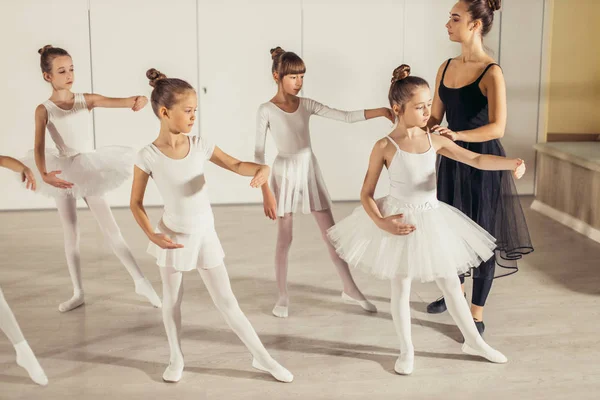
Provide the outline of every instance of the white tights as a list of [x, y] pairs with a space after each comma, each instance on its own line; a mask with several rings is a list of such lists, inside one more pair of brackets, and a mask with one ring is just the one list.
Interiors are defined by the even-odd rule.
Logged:
[[[277, 241], [275, 255], [275, 268], [276, 280], [279, 293], [279, 299], [276, 306], [288, 307], [289, 299], [287, 284], [288, 256], [293, 237], [293, 214], [286, 214], [285, 216], [278, 218], [278, 226]], [[332, 213], [330, 209], [312, 212], [328, 251], [343, 285], [343, 290], [347, 295], [356, 300], [362, 301], [366, 300], [364, 296], [354, 281], [347, 263], [341, 259], [328, 239], [327, 234], [327, 230], [335, 224]]]
[[[481, 356], [493, 362], [501, 363], [506, 361], [504, 355], [490, 347], [479, 334], [474, 322], [468, 305], [462, 293], [458, 276], [454, 276], [449, 278], [437, 279], [436, 283], [444, 295], [449, 312], [465, 339], [463, 350], [469, 354]], [[396, 372], [403, 374], [410, 374], [413, 368], [414, 356], [414, 348], [411, 336], [410, 298], [411, 278], [397, 277], [391, 281], [391, 311], [394, 323], [400, 342], [400, 356], [396, 364]]]
[[[224, 264], [215, 268], [198, 270], [215, 305], [224, 318], [226, 322], [248, 349], [254, 358], [253, 365], [272, 374], [276, 379], [287, 382], [293, 378], [289, 372], [275, 361], [266, 350], [249, 321], [240, 308], [236, 298], [232, 291], [227, 271]], [[183, 294], [183, 272], [167, 267], [160, 267], [161, 278], [163, 283], [163, 320], [170, 348], [170, 364], [168, 368], [177, 379], [164, 379], [170, 381], [177, 381], [184, 366], [183, 355], [181, 349], [181, 305]]]
[[[104, 197], [100, 196], [91, 196], [84, 199], [98, 224], [106, 241], [134, 280], [137, 293], [146, 296], [154, 306], [160, 307], [160, 299], [154, 291], [151, 285], [145, 278], [134, 258], [122, 235], [109, 206]], [[61, 312], [69, 311], [83, 304], [84, 302], [80, 257], [80, 236], [77, 218], [76, 199], [71, 196], [56, 198], [56, 204], [63, 227], [64, 237], [64, 244], [67, 264], [74, 290], [74, 297], [59, 306]]]
[[27, 370], [32, 380], [41, 385], [46, 385], [48, 380], [43, 370], [33, 352], [24, 337], [13, 313], [5, 299], [2, 291], [0, 287], [0, 328], [4, 333], [15, 348], [17, 364]]

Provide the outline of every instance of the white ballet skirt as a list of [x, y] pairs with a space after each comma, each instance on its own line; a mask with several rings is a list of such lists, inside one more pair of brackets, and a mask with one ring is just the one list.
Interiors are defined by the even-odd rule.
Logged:
[[417, 154], [404, 152], [392, 141], [398, 149], [389, 169], [391, 186], [389, 195], [375, 201], [383, 217], [399, 214], [404, 214], [404, 223], [415, 225], [416, 230], [408, 235], [394, 235], [379, 228], [369, 216], [362, 206], [355, 209], [351, 215], [340, 221], [328, 231], [328, 236], [340, 257], [353, 266], [382, 279], [391, 279], [397, 277], [406, 277], [423, 282], [429, 282], [439, 278], [456, 276], [478, 266], [492, 257], [496, 246], [494, 237], [457, 209], [436, 199], [435, 152], [432, 145], [427, 153]]
[[328, 235], [340, 257], [350, 264], [382, 279], [389, 279], [399, 276], [407, 277], [426, 282], [467, 272], [493, 256], [493, 250], [496, 246], [494, 238], [482, 228], [455, 208], [439, 201], [432, 204], [428, 203], [420, 205], [407, 204], [391, 195], [376, 200], [378, 208], [384, 217], [397, 214], [404, 214], [404, 223], [416, 225], [416, 230], [408, 235], [403, 236], [391, 234], [379, 228], [368, 215], [363, 207], [357, 207], [350, 216], [340, 221], [328, 231]]
[[266, 133], [270, 131], [278, 150], [278, 154], [273, 163], [270, 183], [277, 203], [277, 216], [281, 217], [286, 214], [300, 212], [305, 214], [331, 208], [331, 200], [323, 178], [316, 158], [312, 151], [309, 128], [309, 121], [312, 114], [348, 123], [352, 123], [365, 120], [364, 110], [350, 111], [342, 111], [328, 107], [311, 99], [300, 97], [297, 111], [291, 113], [282, 110], [272, 102], [268, 102], [261, 105], [258, 110], [255, 155], [255, 162], [265, 164], [265, 153]]
[[160, 267], [169, 267], [179, 271], [190, 271], [198, 268], [209, 269], [223, 265], [225, 254], [214, 227], [214, 221], [210, 222], [204, 221], [200, 224], [204, 225], [206, 223], [206, 229], [192, 233], [187, 233], [175, 232], [164, 225], [162, 218], [154, 232], [165, 234], [174, 242], [179, 244], [183, 244], [184, 248], [170, 249], [164, 249], [150, 241], [146, 252], [156, 259], [156, 264]]
[[46, 149], [46, 170], [49, 172], [58, 170], [62, 171], [57, 177], [74, 184], [71, 188], [63, 189], [45, 183], [36, 166], [34, 152], [30, 151], [21, 161], [31, 169], [35, 176], [37, 185], [36, 192], [50, 197], [71, 196], [78, 198], [93, 196], [100, 196], [120, 186], [132, 175], [135, 152], [132, 148], [121, 146], [106, 146], [94, 151], [67, 156], [61, 156], [56, 149]]
[[281, 216], [299, 211], [305, 214], [331, 208], [331, 201], [316, 158], [311, 149], [309, 148], [294, 154], [288, 154], [279, 153], [273, 163], [271, 179], [270, 184], [277, 202], [277, 215]]
[[72, 188], [64, 189], [55, 187], [44, 182], [35, 162], [35, 155], [32, 149], [21, 161], [31, 169], [35, 176], [37, 185], [36, 192], [52, 197], [72, 196], [78, 198], [90, 196], [100, 196], [118, 187], [132, 175], [135, 156], [135, 149], [123, 146], [110, 146], [94, 149], [91, 128], [90, 114], [83, 94], [79, 93], [75, 95], [73, 108], [64, 110], [49, 100], [43, 103], [48, 115], [47, 130], [57, 149], [45, 149], [46, 172], [62, 171], [57, 177], [73, 184]]

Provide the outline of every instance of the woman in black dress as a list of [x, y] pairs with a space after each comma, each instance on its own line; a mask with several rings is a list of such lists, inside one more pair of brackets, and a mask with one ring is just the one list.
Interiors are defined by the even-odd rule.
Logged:
[[[432, 130], [453, 140], [461, 146], [477, 153], [506, 156], [499, 139], [504, 135], [507, 112], [505, 83], [501, 68], [484, 50], [483, 38], [491, 29], [495, 11], [500, 10], [501, 0], [460, 0], [453, 7], [446, 27], [451, 41], [460, 43], [462, 47], [461, 56], [446, 61], [440, 66], [436, 80], [436, 87], [429, 126]], [[480, 171], [441, 156], [438, 174], [438, 196], [440, 200], [459, 209], [495, 237], [498, 245], [495, 257], [473, 270], [473, 287], [471, 311], [479, 331], [482, 335], [485, 328], [483, 322], [483, 309], [494, 279], [496, 262], [499, 266], [513, 270], [503, 275], [517, 272], [516, 260], [533, 251], [526, 222], [511, 174], [503, 171]], [[427, 311], [431, 313], [441, 313], [447, 309], [443, 297], [428, 305]], [[448, 128], [439, 126], [445, 114], [448, 122]], [[460, 282], [464, 284], [464, 275]]]

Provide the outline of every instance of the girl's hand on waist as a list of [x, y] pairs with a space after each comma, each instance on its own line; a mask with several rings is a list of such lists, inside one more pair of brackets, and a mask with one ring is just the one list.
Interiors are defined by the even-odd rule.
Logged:
[[167, 235], [159, 233], [153, 233], [153, 234], [149, 236], [149, 239], [158, 246], [163, 249], [173, 249], [182, 248], [185, 247], [181, 244], [176, 243], [171, 240]]

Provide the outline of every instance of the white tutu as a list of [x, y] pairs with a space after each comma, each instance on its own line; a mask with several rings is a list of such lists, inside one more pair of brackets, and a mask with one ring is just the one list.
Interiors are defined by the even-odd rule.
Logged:
[[404, 214], [405, 222], [416, 226], [416, 230], [408, 235], [403, 236], [391, 234], [378, 228], [362, 207], [356, 208], [351, 215], [339, 222], [328, 231], [328, 235], [340, 257], [351, 265], [382, 279], [389, 279], [399, 276], [407, 277], [426, 282], [467, 272], [470, 268], [475, 268], [492, 257], [496, 246], [494, 237], [458, 210], [442, 202], [430, 203], [417, 206], [403, 203], [394, 197], [388, 196], [375, 201], [383, 217], [398, 214]]
[[155, 230], [156, 233], [161, 233], [167, 235], [174, 243], [183, 244], [184, 248], [172, 249], [163, 249], [152, 242], [150, 242], [146, 251], [155, 258], [156, 262], [159, 267], [170, 267], [180, 271], [189, 271], [197, 268], [208, 269], [222, 265], [225, 255], [219, 239], [214, 228], [214, 219], [198, 222], [207, 228], [196, 233], [186, 234], [172, 231], [163, 224], [162, 218]]
[[52, 197], [72, 196], [79, 198], [90, 196], [100, 196], [118, 187], [132, 175], [135, 153], [132, 148], [121, 146], [106, 146], [94, 151], [81, 153], [69, 156], [60, 156], [56, 149], [47, 149], [45, 154], [46, 168], [48, 172], [58, 170], [62, 171], [57, 177], [74, 184], [71, 189], [62, 189], [46, 184], [43, 180], [36, 165], [34, 152], [30, 151], [26, 157], [21, 161], [31, 169], [35, 175], [37, 186], [36, 192]]
[[309, 147], [300, 153], [287, 155], [279, 153], [273, 163], [271, 181], [271, 186], [277, 202], [277, 214], [280, 218], [286, 214], [300, 211], [305, 214], [331, 208], [331, 200], [315, 156]]

